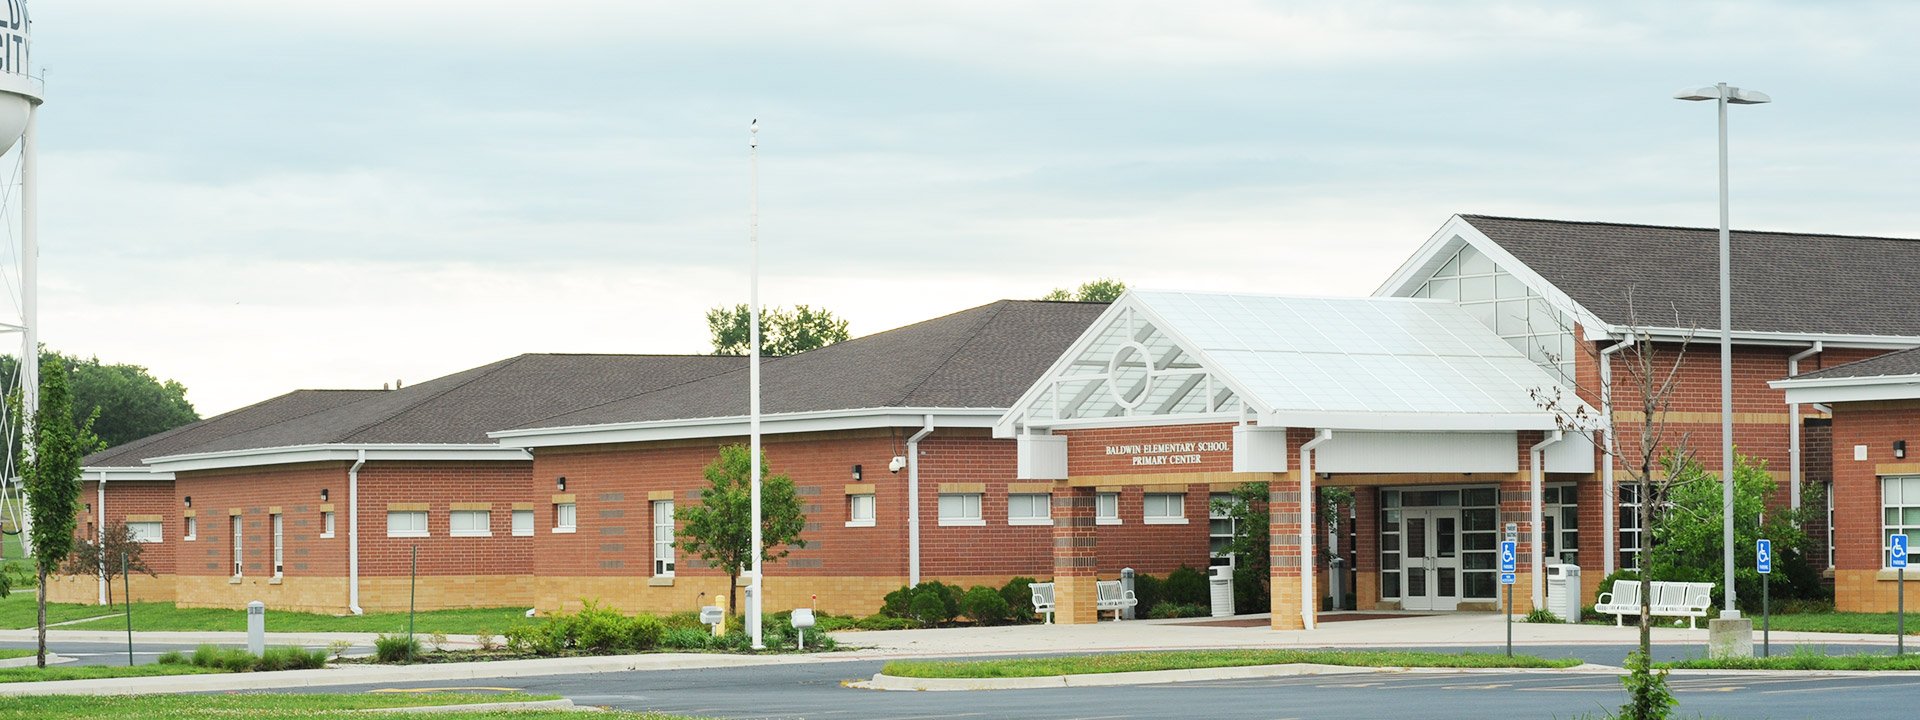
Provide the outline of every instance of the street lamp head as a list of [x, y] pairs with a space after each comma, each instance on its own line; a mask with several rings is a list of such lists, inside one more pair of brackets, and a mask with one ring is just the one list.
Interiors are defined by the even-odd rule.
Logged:
[[1683, 100], [1696, 101], [1715, 100], [1720, 97], [1719, 89], [1713, 85], [1705, 87], [1685, 89], [1676, 93], [1673, 98]]
[[[1771, 102], [1771, 97], [1761, 91], [1745, 90], [1731, 86], [1724, 87], [1727, 102], [1734, 104], [1761, 104]], [[1719, 100], [1722, 96], [1722, 86], [1706, 86], [1686, 89], [1674, 94], [1675, 99], [1694, 101]]]

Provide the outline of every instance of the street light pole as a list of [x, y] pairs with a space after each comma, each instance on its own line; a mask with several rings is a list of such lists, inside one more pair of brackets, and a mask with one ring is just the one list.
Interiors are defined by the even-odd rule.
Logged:
[[759, 272], [757, 196], [757, 118], [750, 126], [750, 424], [750, 500], [751, 544], [750, 557], [752, 565], [745, 619], [752, 649], [765, 649], [760, 621], [763, 602], [763, 551], [761, 493], [761, 429], [760, 364], [761, 346], [758, 277]]
[[1730, 86], [1723, 82], [1715, 86], [1682, 91], [1674, 96], [1683, 100], [1716, 100], [1718, 115], [1719, 257], [1719, 289], [1722, 451], [1724, 604], [1722, 618], [1738, 618], [1735, 591], [1733, 508], [1734, 504], [1734, 463], [1732, 379], [1730, 236], [1728, 164], [1728, 104], [1758, 104], [1770, 102], [1770, 97], [1762, 93]]

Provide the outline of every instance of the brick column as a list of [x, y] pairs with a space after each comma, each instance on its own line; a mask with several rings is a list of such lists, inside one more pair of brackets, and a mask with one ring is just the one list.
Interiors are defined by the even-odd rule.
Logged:
[[[1531, 478], [1523, 463], [1522, 471], [1501, 481], [1499, 488], [1500, 506], [1500, 524], [1496, 541], [1504, 540], [1506, 523], [1515, 523], [1518, 529], [1516, 549], [1516, 582], [1512, 587], [1514, 612], [1522, 614], [1531, 611], [1531, 577], [1534, 570], [1532, 566]], [[1506, 588], [1500, 588], [1498, 598], [1504, 611]], [[1522, 437], [1522, 453], [1526, 455], [1526, 439]]]
[[1062, 624], [1080, 624], [1097, 622], [1096, 598], [1097, 546], [1095, 511], [1095, 490], [1091, 487], [1069, 487], [1063, 483], [1055, 486], [1052, 496], [1055, 621]]
[[1373, 610], [1377, 608], [1380, 578], [1379, 563], [1379, 489], [1374, 487], [1355, 487], [1356, 518], [1355, 547], [1357, 551], [1355, 591], [1357, 610]]
[[1299, 510], [1300, 500], [1297, 478], [1276, 478], [1270, 486], [1269, 501], [1270, 525], [1270, 594], [1271, 628], [1278, 630], [1301, 630], [1305, 628], [1301, 610], [1302, 583], [1299, 534], [1302, 520]]

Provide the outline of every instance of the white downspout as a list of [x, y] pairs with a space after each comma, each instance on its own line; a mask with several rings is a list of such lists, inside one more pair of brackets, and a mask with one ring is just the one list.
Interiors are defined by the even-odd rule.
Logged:
[[[1796, 510], [1800, 509], [1803, 479], [1802, 474], [1801, 449], [1801, 432], [1800, 403], [1790, 403], [1789, 429], [1790, 433], [1790, 508]], [[1790, 356], [1788, 360], [1788, 377], [1797, 376], [1799, 361], [1823, 351], [1823, 342], [1817, 340], [1810, 348]]]
[[1300, 587], [1301, 608], [1304, 630], [1314, 630], [1316, 625], [1316, 595], [1314, 581], [1313, 528], [1313, 470], [1312, 453], [1315, 448], [1332, 438], [1332, 429], [1319, 429], [1315, 438], [1302, 445], [1300, 452], [1301, 466], [1299, 486], [1300, 498], [1300, 519], [1298, 532], [1300, 548]]
[[1617, 488], [1614, 476], [1614, 467], [1617, 450], [1611, 398], [1612, 388], [1611, 355], [1635, 344], [1637, 336], [1628, 333], [1624, 341], [1618, 342], [1600, 351], [1601, 410], [1605, 439], [1602, 449], [1603, 456], [1602, 477], [1603, 563], [1604, 575], [1612, 573], [1615, 569], [1618, 556], [1616, 545], [1618, 537], [1616, 531], [1619, 505]]
[[[105, 522], [105, 488], [107, 476], [106, 470], [97, 471], [96, 529], [97, 529], [95, 541], [104, 544]], [[110, 573], [109, 564], [103, 556], [98, 592], [99, 597], [97, 605], [106, 606], [107, 602], [107, 592]]]
[[920, 465], [918, 443], [934, 431], [933, 416], [929, 414], [924, 416], [924, 426], [907, 440], [909, 485], [908, 490], [909, 518], [909, 585], [918, 585], [921, 581], [921, 525], [919, 469]]
[[1545, 573], [1543, 545], [1544, 535], [1543, 528], [1544, 450], [1549, 446], [1561, 441], [1565, 431], [1553, 430], [1543, 441], [1531, 447], [1531, 498], [1530, 502], [1531, 538], [1530, 558], [1532, 569], [1532, 608], [1544, 608]]
[[357, 459], [349, 471], [349, 609], [353, 615], [363, 615], [359, 600], [359, 535], [358, 472], [366, 461], [366, 449], [358, 449]]

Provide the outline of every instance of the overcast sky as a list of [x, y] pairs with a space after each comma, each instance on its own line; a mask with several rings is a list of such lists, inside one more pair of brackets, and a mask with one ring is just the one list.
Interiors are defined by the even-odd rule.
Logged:
[[41, 0], [34, 3], [34, 62], [49, 74], [42, 129], [43, 341], [56, 350], [141, 365], [186, 384], [196, 407], [209, 416], [297, 388], [376, 387], [396, 379], [417, 382], [524, 352], [700, 353], [708, 349], [703, 310], [746, 300], [747, 121], [760, 118], [764, 302], [827, 306], [863, 335], [1004, 298], [1027, 298], [1104, 275], [1145, 287], [1366, 295], [1454, 212], [1711, 226], [1715, 222], [1713, 106], [1669, 99], [1680, 87], [1724, 81], [1772, 93], [1776, 104], [1733, 110], [1734, 211], [1736, 227], [1917, 236], [1920, 156], [1912, 82], [1920, 8], [1898, 3], [1376, 3], [884, 2], [854, 3], [417, 0]]

